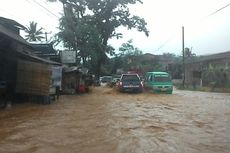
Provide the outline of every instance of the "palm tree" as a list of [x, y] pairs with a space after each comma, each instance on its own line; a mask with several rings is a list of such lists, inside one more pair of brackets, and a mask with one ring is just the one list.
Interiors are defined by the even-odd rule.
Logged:
[[26, 36], [25, 34], [26, 40], [31, 41], [40, 41], [46, 37], [42, 36], [41, 35], [45, 34], [42, 32], [43, 28], [41, 28], [37, 29], [37, 23], [33, 21], [29, 23], [29, 27], [28, 25], [26, 29], [25, 30], [25, 31], [27, 34]]

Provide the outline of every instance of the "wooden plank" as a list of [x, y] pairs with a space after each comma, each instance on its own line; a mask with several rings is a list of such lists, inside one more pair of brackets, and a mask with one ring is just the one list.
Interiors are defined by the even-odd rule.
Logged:
[[50, 66], [45, 64], [32, 62], [20, 60], [18, 62], [17, 68], [17, 72], [16, 91], [18, 93], [30, 94], [37, 95], [49, 95], [49, 90], [51, 82], [51, 70]]

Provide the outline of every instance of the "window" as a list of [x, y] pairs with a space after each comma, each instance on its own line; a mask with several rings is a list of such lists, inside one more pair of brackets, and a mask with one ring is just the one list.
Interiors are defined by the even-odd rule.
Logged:
[[139, 77], [136, 75], [123, 75], [122, 77], [122, 81], [140, 81]]
[[170, 82], [171, 80], [172, 79], [168, 76], [162, 76], [164, 75], [160, 76], [155, 76], [154, 81], [157, 82]]

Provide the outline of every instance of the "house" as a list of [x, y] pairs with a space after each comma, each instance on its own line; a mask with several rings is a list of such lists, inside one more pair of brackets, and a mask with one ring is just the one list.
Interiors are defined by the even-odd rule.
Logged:
[[[9, 100], [12, 101], [17, 99], [16, 96], [18, 93], [22, 94], [31, 95], [48, 96], [47, 94], [50, 89], [50, 78], [52, 78], [52, 67], [59, 67], [62, 65], [56, 62], [41, 58], [33, 54], [33, 47], [20, 36], [18, 32], [24, 27], [15, 21], [1, 17], [0, 18], [0, 82], [3, 82], [5, 85], [5, 100]], [[35, 73], [36, 72], [43, 74], [44, 71], [47, 72], [43, 79], [45, 79], [47, 83], [45, 85], [45, 89], [46, 93], [44, 94], [41, 88], [40, 78], [39, 79]], [[33, 87], [40, 87], [40, 89], [36, 89]], [[24, 86], [27, 84], [30, 83], [30, 86]]]
[[187, 85], [191, 85], [196, 86], [196, 85], [203, 86], [209, 86], [214, 84], [216, 86], [222, 87], [226, 85], [230, 85], [230, 51], [226, 52], [220, 53], [215, 54], [197, 57], [198, 58], [189, 61], [189, 59], [185, 64], [185, 82]]
[[60, 55], [58, 51], [53, 48], [53, 44], [51, 43], [30, 43], [31, 47], [32, 45], [33, 51], [31, 52], [37, 56], [42, 58], [58, 62], [61, 62]]
[[30, 48], [30, 45], [19, 35], [19, 31], [20, 27], [24, 27], [15, 21], [1, 17], [0, 18], [0, 81], [8, 83], [7, 84], [7, 95], [11, 95], [15, 94], [16, 80], [17, 59], [19, 54], [28, 52]]
[[20, 30], [25, 29], [25, 27], [17, 22], [13, 20], [7, 18], [1, 17], [0, 18], [0, 24], [2, 27], [6, 27], [8, 32], [9, 31], [10, 31], [15, 34], [20, 35]]

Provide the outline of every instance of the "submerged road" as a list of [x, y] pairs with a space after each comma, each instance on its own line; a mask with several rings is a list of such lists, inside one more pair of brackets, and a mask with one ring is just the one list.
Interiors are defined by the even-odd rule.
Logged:
[[132, 94], [120, 93], [113, 89], [105, 87], [97, 87], [92, 89], [92, 93], [81, 95], [73, 95], [61, 96], [58, 102], [55, 102], [50, 105], [26, 104], [15, 105], [10, 109], [0, 111], [0, 153], [230, 153], [230, 94], [186, 91], [176, 91], [171, 95], [166, 95], [162, 94], [158, 95], [150, 93]]

